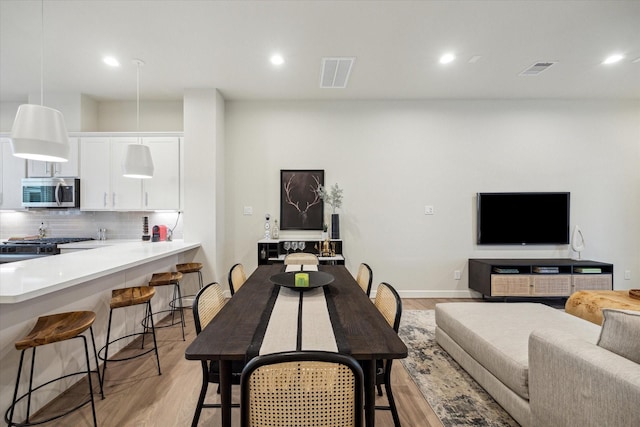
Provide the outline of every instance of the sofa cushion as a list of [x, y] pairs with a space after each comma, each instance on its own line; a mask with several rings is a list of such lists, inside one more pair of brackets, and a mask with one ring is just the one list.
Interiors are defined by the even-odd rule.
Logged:
[[621, 356], [640, 364], [640, 312], [627, 310], [602, 309], [604, 319], [600, 336], [597, 344], [602, 347]]
[[436, 324], [472, 357], [514, 392], [524, 399], [529, 399], [528, 384], [528, 341], [530, 333], [535, 329], [546, 328], [554, 328], [568, 332], [595, 345], [600, 331], [599, 326], [544, 305], [534, 303], [467, 302], [465, 303], [444, 303], [436, 305]]

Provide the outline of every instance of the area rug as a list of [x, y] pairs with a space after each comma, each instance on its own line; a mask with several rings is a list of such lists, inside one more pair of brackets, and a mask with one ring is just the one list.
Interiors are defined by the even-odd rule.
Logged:
[[399, 335], [408, 347], [408, 357], [401, 361], [427, 401], [445, 427], [465, 426], [516, 427], [520, 425], [508, 415], [491, 397], [435, 341], [435, 310], [405, 310], [402, 314]]

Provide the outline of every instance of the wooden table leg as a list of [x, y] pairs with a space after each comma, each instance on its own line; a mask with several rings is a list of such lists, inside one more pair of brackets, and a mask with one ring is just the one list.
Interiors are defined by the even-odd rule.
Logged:
[[231, 371], [232, 367], [231, 361], [219, 360], [220, 386], [222, 427], [231, 427], [231, 386], [232, 388], [231, 379], [232, 376]]
[[375, 369], [376, 365], [375, 360], [367, 360], [362, 363], [365, 387], [364, 386], [365, 404], [365, 427], [375, 427], [375, 382], [376, 376]]

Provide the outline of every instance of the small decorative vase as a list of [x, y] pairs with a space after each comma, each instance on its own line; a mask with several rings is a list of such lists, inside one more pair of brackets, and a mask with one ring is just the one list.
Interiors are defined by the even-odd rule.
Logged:
[[279, 228], [278, 221], [276, 218], [272, 231], [272, 235], [273, 239], [279, 239]]
[[331, 217], [331, 239], [340, 239], [339, 217], [339, 214], [332, 214]]
[[327, 239], [328, 239], [328, 232], [323, 231], [321, 234], [321, 240], [323, 241]]

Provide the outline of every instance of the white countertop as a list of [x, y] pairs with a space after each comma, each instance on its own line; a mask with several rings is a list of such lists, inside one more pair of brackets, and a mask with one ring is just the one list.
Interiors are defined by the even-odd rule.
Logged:
[[75, 252], [4, 264], [0, 264], [0, 304], [6, 304], [17, 303], [41, 296], [110, 274], [127, 269], [168, 256], [200, 247], [200, 242], [185, 242], [181, 240], [175, 240], [171, 242], [147, 242], [137, 241], [117, 244], [115, 240], [106, 240], [96, 249]]
[[58, 244], [57, 247], [62, 250], [67, 249], [93, 249], [117, 245], [124, 243], [128, 243], [143, 242], [139, 239], [109, 239], [105, 240], [91, 240], [76, 242], [62, 244]]

